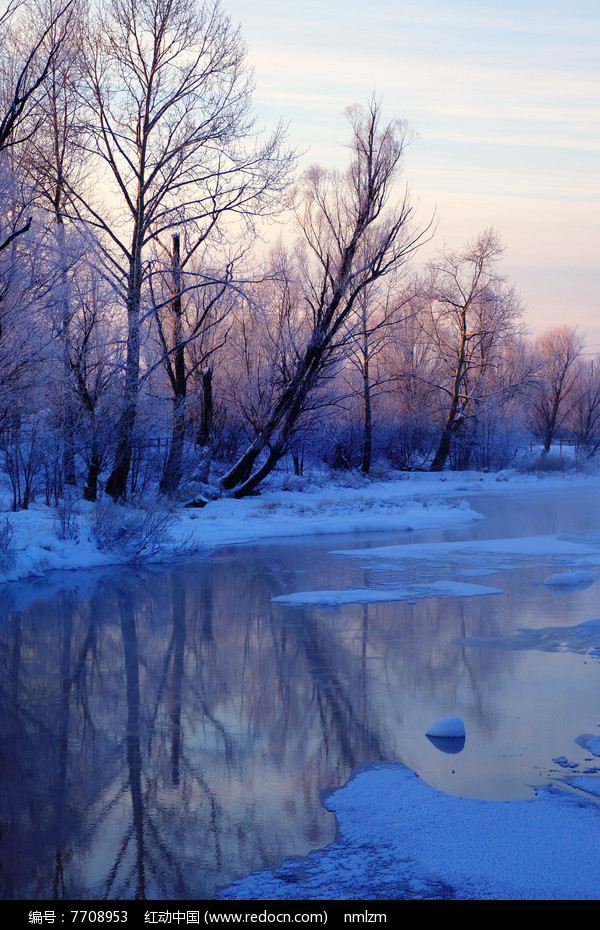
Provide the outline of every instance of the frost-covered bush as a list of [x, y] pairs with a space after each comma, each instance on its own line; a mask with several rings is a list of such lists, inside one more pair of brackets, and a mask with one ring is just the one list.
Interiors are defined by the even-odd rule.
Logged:
[[65, 540], [75, 539], [78, 535], [79, 531], [79, 524], [75, 510], [75, 501], [67, 495], [58, 502], [56, 509], [56, 515], [58, 526], [58, 531], [60, 539]]
[[4, 470], [8, 478], [12, 491], [13, 501], [12, 510], [27, 510], [29, 506], [43, 486], [44, 480], [43, 468], [44, 464], [44, 451], [40, 433], [35, 423], [27, 428], [23, 428], [19, 425], [5, 429], [2, 433], [0, 440], [0, 447], [2, 454]]
[[561, 454], [551, 453], [546, 453], [526, 460], [520, 464], [520, 471], [527, 473], [548, 473], [565, 472], [573, 467], [573, 461], [564, 459]]
[[388, 423], [382, 431], [385, 459], [393, 469], [401, 471], [411, 471], [425, 467], [433, 449], [436, 435], [430, 426], [407, 418], [400, 421], [396, 424]]
[[8, 514], [2, 514], [0, 517], [0, 570], [12, 568], [15, 562], [14, 541], [14, 529], [10, 518]]
[[96, 505], [91, 523], [91, 530], [97, 546], [100, 550], [115, 550], [133, 560], [153, 558], [172, 540], [169, 532], [176, 519], [173, 508], [162, 501], [140, 499], [135, 506], [123, 506], [116, 504], [108, 498], [104, 498]]

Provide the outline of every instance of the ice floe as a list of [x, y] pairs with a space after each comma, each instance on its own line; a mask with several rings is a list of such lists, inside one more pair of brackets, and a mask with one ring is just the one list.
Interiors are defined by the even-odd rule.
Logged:
[[500, 595], [504, 593], [501, 589], [481, 585], [450, 581], [438, 581], [427, 584], [408, 584], [385, 588], [350, 588], [343, 590], [326, 590], [291, 593], [274, 597], [273, 602], [288, 606], [297, 606], [337, 607], [345, 604], [389, 602], [428, 598], [455, 597], [467, 597], [487, 595]]

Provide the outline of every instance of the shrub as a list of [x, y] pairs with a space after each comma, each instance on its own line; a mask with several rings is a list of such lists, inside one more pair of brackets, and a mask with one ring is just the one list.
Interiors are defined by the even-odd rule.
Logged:
[[133, 561], [151, 558], [157, 555], [171, 539], [169, 532], [176, 519], [174, 508], [161, 501], [142, 499], [133, 506], [125, 507], [115, 503], [109, 498], [103, 498], [95, 507], [91, 528], [94, 539], [99, 549], [118, 551]]

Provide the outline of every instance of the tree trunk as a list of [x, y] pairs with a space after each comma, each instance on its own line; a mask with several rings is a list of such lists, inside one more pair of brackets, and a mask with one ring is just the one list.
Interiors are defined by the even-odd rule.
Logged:
[[105, 488], [106, 493], [116, 502], [125, 498], [133, 451], [132, 440], [136, 417], [136, 409], [135, 400], [126, 400], [126, 406], [120, 419], [117, 431], [118, 435], [118, 442], [113, 469], [107, 481]]
[[133, 437], [137, 413], [139, 385], [140, 335], [140, 315], [142, 268], [141, 255], [141, 229], [135, 228], [128, 280], [127, 308], [128, 330], [125, 381], [123, 407], [117, 430], [118, 441], [113, 469], [106, 483], [105, 490], [116, 502], [125, 498], [133, 448]]
[[101, 469], [101, 459], [98, 446], [98, 442], [95, 437], [92, 442], [92, 448], [90, 460], [88, 468], [88, 472], [86, 485], [84, 489], [83, 496], [86, 501], [95, 502], [97, 499], [98, 483], [98, 479]]
[[452, 388], [450, 408], [445, 421], [437, 451], [429, 470], [433, 472], [441, 472], [445, 466], [450, 450], [453, 435], [459, 427], [462, 413], [461, 404], [464, 400], [464, 382], [466, 367], [467, 335], [467, 311], [471, 302], [467, 301], [461, 310], [460, 343], [458, 351], [458, 358]]
[[167, 461], [165, 465], [159, 488], [161, 494], [172, 496], [176, 491], [183, 475], [183, 453], [186, 428], [186, 396], [183, 394], [175, 398], [174, 405], [170, 447]]
[[181, 268], [179, 234], [172, 234], [172, 298], [171, 303], [174, 356], [172, 368], [172, 384], [174, 395], [173, 420], [169, 454], [160, 484], [160, 493], [172, 496], [180, 484], [183, 473], [183, 453], [186, 429], [187, 379], [185, 368], [185, 352], [182, 340]]
[[71, 384], [72, 379], [71, 368], [70, 324], [70, 290], [68, 276], [68, 260], [66, 246], [64, 222], [60, 208], [60, 197], [61, 193], [60, 188], [56, 195], [55, 210], [55, 217], [60, 267], [59, 271], [60, 275], [59, 297], [61, 320], [60, 334], [63, 357], [63, 421], [62, 425], [63, 441], [63, 470], [65, 483], [70, 486], [76, 486], [75, 455], [74, 439], [75, 435], [75, 417]]
[[363, 371], [363, 438], [362, 459], [361, 472], [366, 475], [370, 472], [372, 456], [372, 425], [371, 392], [369, 366], [368, 358], [365, 355]]
[[212, 440], [214, 412], [212, 386], [212, 371], [210, 367], [206, 367], [203, 373], [202, 385], [203, 395], [202, 421], [201, 425], [200, 444], [205, 447], [211, 445]]

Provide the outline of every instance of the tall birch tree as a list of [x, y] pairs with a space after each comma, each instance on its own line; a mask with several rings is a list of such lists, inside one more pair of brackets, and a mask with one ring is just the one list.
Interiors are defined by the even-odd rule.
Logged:
[[225, 232], [225, 219], [246, 221], [262, 210], [272, 208], [287, 174], [290, 159], [282, 153], [283, 132], [280, 127], [266, 140], [255, 135], [250, 109], [252, 88], [241, 37], [217, 2], [198, 3], [188, 0], [108, 0], [89, 35], [85, 80], [89, 119], [85, 148], [99, 168], [93, 191], [71, 191], [80, 217], [103, 238], [106, 269], [122, 299], [126, 316], [125, 353], [122, 408], [117, 431], [114, 465], [105, 488], [115, 501], [125, 497], [131, 460], [141, 378], [140, 351], [145, 311], [149, 311], [145, 299], [151, 265], [145, 257], [150, 245], [164, 236], [167, 241], [174, 230], [185, 228], [199, 246], [209, 236]]

